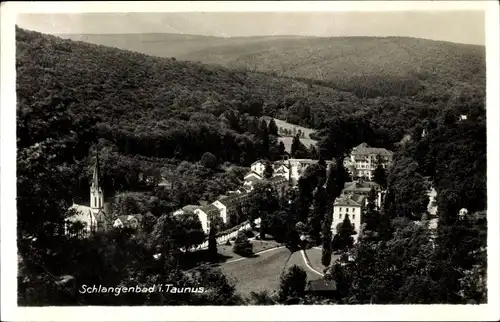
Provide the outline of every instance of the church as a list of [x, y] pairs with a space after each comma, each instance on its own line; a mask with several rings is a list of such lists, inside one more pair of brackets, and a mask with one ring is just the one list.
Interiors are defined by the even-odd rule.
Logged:
[[94, 232], [106, 229], [106, 216], [103, 190], [100, 184], [100, 176], [99, 159], [97, 154], [93, 172], [93, 176], [90, 191], [90, 206], [84, 205], [74, 204], [69, 208], [75, 211], [75, 214], [70, 217], [66, 218], [65, 230], [67, 234], [75, 234], [82, 237], [88, 236]]

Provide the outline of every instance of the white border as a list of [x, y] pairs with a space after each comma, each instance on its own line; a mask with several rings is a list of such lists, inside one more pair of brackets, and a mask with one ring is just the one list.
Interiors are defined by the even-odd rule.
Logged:
[[[1, 281], [1, 297], [2, 319], [9, 321], [101, 321], [105, 319], [109, 321], [172, 320], [184, 321], [203, 320], [209, 321], [252, 320], [258, 321], [271, 320], [303, 321], [310, 320], [332, 321], [377, 320], [395, 321], [408, 320], [416, 321], [437, 320], [461, 321], [474, 320], [498, 320], [499, 286], [498, 274], [499, 270], [499, 217], [499, 158], [498, 141], [499, 75], [498, 60], [499, 56], [498, 35], [499, 26], [498, 5], [496, 1], [421, 1], [415, 2], [405, 1], [301, 2], [268, 2], [253, 2], [54, 2], [17, 2], [2, 3], [1, 10], [1, 137], [1, 187], [1, 254], [2, 258]], [[415, 10], [438, 11], [447, 10], [486, 10], [487, 87], [488, 179], [488, 294], [489, 304], [472, 306], [432, 305], [399, 305], [323, 306], [233, 307], [104, 307], [40, 308], [17, 308], [17, 289], [16, 276], [17, 272], [15, 204], [16, 189], [15, 132], [15, 56], [14, 30], [16, 13], [125, 12], [258, 11], [388, 11]]]

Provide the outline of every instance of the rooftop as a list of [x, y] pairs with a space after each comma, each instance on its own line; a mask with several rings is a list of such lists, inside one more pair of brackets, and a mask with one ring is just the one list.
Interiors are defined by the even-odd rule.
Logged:
[[216, 212], [219, 213], [219, 209], [215, 206], [213, 204], [209, 204], [201, 207], [197, 209], [199, 209], [205, 213], [207, 214]]
[[352, 149], [351, 155], [361, 155], [374, 154], [388, 156], [392, 156], [393, 152], [388, 150], [384, 148], [380, 148], [370, 147], [367, 143], [363, 143]]
[[368, 192], [373, 188], [378, 188], [379, 186], [377, 183], [369, 181], [358, 181], [354, 182], [346, 182], [344, 185], [344, 190], [347, 191], [357, 191]]
[[319, 280], [312, 280], [308, 282], [308, 289], [311, 291], [335, 291], [336, 289], [336, 285], [335, 281], [330, 281], [322, 279], [317, 279]]
[[365, 196], [361, 195], [345, 195], [340, 197], [335, 200], [334, 206], [355, 206], [359, 207], [362, 206], [366, 198]]

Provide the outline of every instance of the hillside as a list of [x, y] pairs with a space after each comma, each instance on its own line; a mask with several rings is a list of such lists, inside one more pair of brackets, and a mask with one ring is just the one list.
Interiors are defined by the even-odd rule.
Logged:
[[425, 92], [429, 87], [469, 82], [485, 85], [485, 50], [483, 46], [469, 45], [413, 38], [395, 37], [345, 37], [331, 38], [309, 37], [268, 37], [224, 38], [186, 35], [159, 34], [127, 35], [63, 35], [71, 39], [136, 51], [147, 54], [163, 57], [174, 57], [178, 59], [202, 62], [232, 68], [245, 69], [269, 73], [280, 76], [318, 80], [331, 87], [356, 93], [359, 97], [369, 97], [393, 95], [402, 96], [412, 96]]
[[[171, 58], [159, 58], [129, 51], [69, 40], [17, 28], [17, 71], [18, 109], [23, 112], [59, 101], [74, 115], [98, 118], [100, 137], [113, 141], [120, 153], [159, 158], [178, 157], [196, 162], [204, 152], [211, 152], [222, 161], [250, 164], [257, 156], [248, 152], [255, 148], [256, 126], [249, 117], [271, 116], [301, 126], [317, 130], [324, 128], [331, 120], [360, 119], [370, 127], [368, 132], [353, 123], [363, 137], [368, 137], [372, 144], [388, 146], [400, 140], [425, 118], [433, 117], [438, 111], [451, 106], [458, 112], [481, 109], [484, 102], [484, 84], [455, 80], [445, 87], [431, 86], [426, 93], [415, 97], [394, 97], [360, 98], [347, 91], [340, 91], [324, 85], [265, 74], [231, 69], [198, 63], [181, 61]], [[231, 140], [236, 148], [228, 154], [227, 147]], [[21, 143], [34, 141], [31, 135], [21, 139]], [[325, 142], [324, 147], [330, 150], [331, 143]], [[255, 36], [254, 41], [263, 42], [261, 38]], [[299, 40], [284, 38], [283, 42]], [[400, 89], [396, 83], [392, 91]], [[271, 42], [273, 37], [263, 37]], [[365, 133], [377, 133], [370, 137]], [[197, 139], [198, 133], [203, 140]]]

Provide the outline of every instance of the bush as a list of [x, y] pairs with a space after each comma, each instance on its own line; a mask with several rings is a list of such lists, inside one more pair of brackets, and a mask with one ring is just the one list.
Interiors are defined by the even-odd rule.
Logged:
[[244, 232], [240, 231], [234, 243], [233, 248], [233, 252], [242, 256], [249, 256], [254, 253], [253, 252], [253, 246], [250, 242], [246, 236]]
[[255, 237], [255, 236], [254, 232], [250, 229], [246, 230], [245, 233], [246, 237], [250, 238]]

